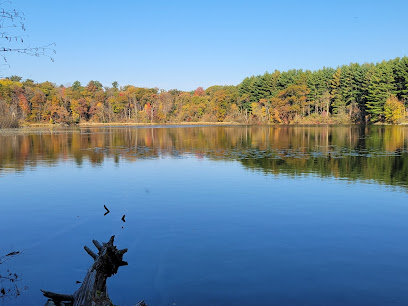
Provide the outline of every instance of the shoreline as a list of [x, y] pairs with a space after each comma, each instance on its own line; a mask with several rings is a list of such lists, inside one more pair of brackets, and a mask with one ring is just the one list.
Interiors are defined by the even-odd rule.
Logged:
[[241, 123], [235, 122], [184, 122], [162, 123], [150, 123], [122, 122], [104, 123], [90, 122], [92, 123], [86, 122], [88, 123], [79, 123], [78, 126], [83, 127], [104, 126], [178, 126], [187, 125], [185, 126], [192, 125], [213, 125], [217, 126], [230, 125], [246, 125]]
[[113, 122], [109, 123], [89, 122], [74, 124], [70, 125], [45, 123], [25, 123], [21, 124], [19, 128], [44, 127], [102, 127], [107, 126], [105, 127], [112, 126], [144, 126], [148, 127], [149, 126], [187, 126], [191, 125], [198, 126], [207, 126], [211, 125], [216, 126], [227, 126], [225, 125], [231, 126], [250, 125], [252, 124], [247, 124], [235, 122], [184, 122], [162, 123], [147, 123], [125, 122]]
[[260, 124], [232, 122], [184, 122], [162, 123], [148, 123], [126, 122], [115, 122], [107, 123], [91, 122], [87, 122], [69, 125], [65, 124], [37, 123], [30, 123], [24, 122], [18, 127], [10, 129], [50, 128], [77, 127], [81, 128], [98, 127], [122, 127], [131, 126], [138, 127], [161, 126], [231, 126], [277, 126], [275, 127], [284, 126], [330, 126], [339, 126], [343, 125], [354, 126], [404, 126], [408, 125], [406, 122], [398, 124], [382, 123], [366, 124], [346, 123], [342, 124], [336, 123], [313, 123], [281, 124], [278, 123]]

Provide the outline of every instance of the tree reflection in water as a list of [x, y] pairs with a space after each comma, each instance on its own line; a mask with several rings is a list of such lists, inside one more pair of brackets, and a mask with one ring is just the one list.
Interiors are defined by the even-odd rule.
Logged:
[[40, 165], [53, 166], [63, 161], [74, 160], [78, 166], [87, 161], [96, 166], [102, 164], [105, 159], [111, 159], [118, 163], [122, 161], [132, 162], [140, 159], [165, 157], [180, 158], [192, 156], [214, 160], [229, 160], [238, 161], [250, 170], [276, 174], [282, 173], [293, 176], [311, 173], [324, 177], [344, 178], [350, 180], [372, 180], [385, 184], [407, 186], [408, 177], [407, 126], [279, 126], [275, 127], [265, 126], [215, 126], [196, 127], [122, 127], [118, 128], [110, 127], [42, 130], [10, 131], [0, 133], [0, 173], [4, 174], [8, 171], [24, 171], [28, 168]]

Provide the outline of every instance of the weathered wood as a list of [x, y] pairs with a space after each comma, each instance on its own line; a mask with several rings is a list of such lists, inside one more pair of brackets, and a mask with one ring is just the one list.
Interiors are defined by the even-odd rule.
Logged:
[[74, 301], [74, 297], [73, 295], [61, 294], [56, 293], [48, 291], [42, 290], [41, 290], [43, 293], [43, 295], [53, 300], [58, 301]]
[[120, 255], [121, 253], [122, 255], [126, 253], [128, 251], [127, 247], [126, 249], [123, 249], [118, 251]]
[[85, 251], [95, 260], [97, 259], [98, 255], [97, 255], [90, 249], [86, 246], [84, 246]]
[[51, 299], [50, 299], [46, 302], [45, 306], [70, 306], [73, 304], [70, 302], [57, 302], [57, 303], [55, 302]]
[[103, 249], [103, 248], [101, 244], [96, 240], [92, 240], [93, 243], [100, 253], [102, 251]]
[[[108, 295], [106, 284], [107, 278], [117, 273], [119, 267], [129, 264], [123, 260], [123, 256], [127, 251], [127, 249], [118, 250], [113, 244], [114, 240], [114, 236], [112, 236], [108, 242], [101, 245], [98, 241], [94, 240], [92, 241], [98, 250], [98, 255], [96, 254], [86, 246], [84, 248], [89, 255], [94, 258], [94, 262], [89, 269], [79, 289], [72, 295], [59, 294], [47, 291], [43, 291], [44, 296], [49, 297], [56, 305], [60, 305], [63, 302], [69, 302], [64, 305], [83, 306], [94, 305], [109, 306], [113, 305]], [[139, 305], [146, 305], [142, 300]]]
[[104, 216], [110, 213], [110, 211], [106, 206], [105, 204], [104, 207], [106, 211], [104, 215]]

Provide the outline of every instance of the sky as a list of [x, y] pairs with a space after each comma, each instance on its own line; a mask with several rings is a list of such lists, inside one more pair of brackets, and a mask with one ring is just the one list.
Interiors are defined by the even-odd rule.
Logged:
[[40, 82], [48, 81], [68, 86], [78, 79], [84, 86], [91, 80], [99, 80], [105, 87], [116, 81], [122, 86], [130, 84], [140, 87], [156, 87], [167, 90], [171, 89], [192, 90], [200, 86], [206, 88], [213, 85], [237, 85], [246, 77], [280, 70], [297, 69], [312, 70], [352, 63], [377, 62], [408, 55], [408, 1], [357, 1], [262, 1], [258, 0], [246, 1], [176, 1], [133, 1], [129, 0], [97, 1], [15, 0], [5, 8], [15, 8], [25, 13], [26, 36], [24, 45], [39, 46], [55, 43], [54, 63], [47, 58], [8, 53], [7, 62], [10, 67], [2, 66], [2, 76], [17, 75]]

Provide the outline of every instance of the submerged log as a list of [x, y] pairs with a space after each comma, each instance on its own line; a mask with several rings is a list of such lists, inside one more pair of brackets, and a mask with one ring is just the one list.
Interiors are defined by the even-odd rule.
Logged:
[[[85, 306], [92, 305], [111, 306], [113, 304], [109, 298], [106, 285], [107, 278], [117, 273], [119, 267], [129, 264], [123, 260], [123, 256], [127, 251], [127, 249], [118, 250], [113, 244], [114, 240], [114, 236], [112, 236], [108, 242], [101, 245], [98, 241], [93, 240], [94, 245], [98, 250], [98, 254], [94, 253], [91, 249], [86, 246], [84, 248], [87, 253], [94, 259], [94, 262], [88, 270], [80, 288], [71, 295], [54, 293], [49, 291], [41, 290], [44, 296], [49, 298], [46, 306], [55, 305]], [[145, 305], [143, 301], [137, 304]]]

